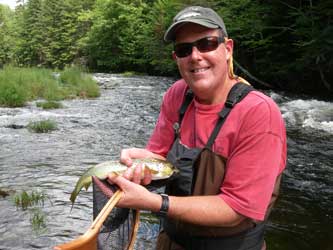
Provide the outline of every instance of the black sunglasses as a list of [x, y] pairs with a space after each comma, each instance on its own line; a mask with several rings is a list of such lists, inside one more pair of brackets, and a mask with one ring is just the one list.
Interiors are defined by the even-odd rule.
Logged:
[[225, 37], [210, 36], [198, 40], [194, 42], [190, 43], [179, 43], [174, 45], [174, 51], [177, 57], [181, 58], [186, 57], [192, 54], [192, 49], [194, 45], [199, 51], [203, 53], [205, 52], [209, 52], [217, 49], [218, 46], [225, 41]]

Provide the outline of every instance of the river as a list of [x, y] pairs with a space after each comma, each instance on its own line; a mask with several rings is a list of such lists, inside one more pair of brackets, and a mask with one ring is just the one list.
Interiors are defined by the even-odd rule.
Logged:
[[[85, 232], [92, 220], [92, 190], [84, 191], [80, 194], [72, 211], [69, 196], [78, 178], [89, 165], [112, 159], [118, 159], [121, 148], [128, 147], [140, 147], [144, 146], [153, 128], [158, 115], [160, 103], [164, 93], [173, 80], [169, 78], [140, 76], [126, 77], [118, 75], [95, 74], [95, 78], [101, 83], [101, 97], [94, 99], [79, 99], [62, 101], [64, 108], [46, 111], [36, 107], [36, 102], [32, 102], [23, 108], [0, 108], [0, 189], [10, 195], [0, 195], [0, 250], [49, 249], [53, 246], [70, 240]], [[333, 103], [328, 101], [313, 99], [307, 96], [297, 96], [279, 92], [267, 91], [269, 95], [278, 103], [286, 122], [288, 137], [288, 165], [282, 181], [281, 195], [271, 217], [266, 238], [270, 250], [328, 250], [333, 249]], [[43, 204], [37, 204], [26, 209], [16, 207], [12, 198], [23, 191], [44, 193], [46, 198]], [[57, 123], [58, 129], [50, 133], [32, 133], [26, 127], [29, 122], [50, 119]], [[157, 232], [155, 223], [143, 221], [138, 237], [147, 241]], [[37, 228], [36, 220], [41, 222]]]

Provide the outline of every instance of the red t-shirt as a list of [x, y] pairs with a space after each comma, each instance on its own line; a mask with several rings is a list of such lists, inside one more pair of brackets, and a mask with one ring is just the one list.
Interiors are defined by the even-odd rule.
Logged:
[[[243, 215], [256, 220], [263, 220], [270, 201], [277, 176], [282, 172], [286, 164], [286, 134], [284, 122], [278, 107], [272, 99], [257, 91], [252, 91], [239, 103], [235, 106], [222, 127], [213, 145], [213, 151], [227, 159], [225, 177], [221, 189], [220, 197], [234, 210]], [[174, 135], [173, 124], [179, 120], [178, 111], [183, 101], [187, 86], [184, 80], [179, 80], [170, 87], [164, 96], [159, 117], [155, 128], [146, 148], [155, 153], [166, 156], [174, 141]], [[204, 147], [213, 130], [218, 119], [218, 115], [225, 103], [210, 105], [200, 104], [194, 99], [188, 108], [184, 116], [180, 132], [182, 144], [191, 147]]]

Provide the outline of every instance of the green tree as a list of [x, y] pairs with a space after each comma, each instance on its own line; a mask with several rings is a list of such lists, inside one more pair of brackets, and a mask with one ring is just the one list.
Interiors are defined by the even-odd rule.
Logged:
[[0, 4], [0, 66], [1, 68], [4, 64], [12, 59], [13, 49], [14, 51], [13, 42], [14, 41], [13, 34], [13, 20], [14, 14], [10, 9], [9, 7], [4, 5]]
[[22, 19], [21, 18], [22, 23], [21, 24], [22, 26], [19, 30], [19, 37], [21, 38], [18, 43], [18, 48], [16, 53], [18, 62], [21, 64], [31, 66], [36, 65], [40, 65], [43, 61], [42, 45], [43, 37], [43, 27], [40, 21], [42, 17], [42, 10], [41, 12], [42, 4], [42, 0], [30, 0], [24, 7], [21, 11]]
[[176, 14], [181, 7], [179, 1], [175, 1], [157, 0], [153, 5], [147, 17], [147, 23], [143, 32], [143, 36], [146, 37], [141, 39], [141, 44], [143, 44], [143, 52], [147, 61], [149, 68], [150, 73], [154, 74], [169, 75], [176, 75], [177, 71], [175, 63], [172, 59], [172, 45], [166, 45], [163, 40], [164, 34], [169, 25], [172, 21], [173, 16]]
[[71, 7], [69, 1], [63, 0], [50, 0], [43, 3], [43, 17], [41, 23], [44, 28], [44, 38], [42, 44], [43, 49], [43, 53], [45, 57], [43, 64], [48, 67], [57, 68], [63, 68], [66, 64], [70, 63], [73, 58], [75, 53], [71, 48], [74, 40], [73, 35], [75, 32], [75, 27], [72, 22], [73, 18], [71, 11]]
[[105, 69], [118, 71], [125, 69], [133, 68], [137, 65], [140, 58], [137, 54], [137, 49], [136, 38], [140, 30], [141, 15], [144, 8], [140, 1], [133, 1], [97, 0], [93, 13], [92, 20], [93, 24], [88, 36], [86, 43], [86, 52], [89, 56], [91, 66], [101, 70]]

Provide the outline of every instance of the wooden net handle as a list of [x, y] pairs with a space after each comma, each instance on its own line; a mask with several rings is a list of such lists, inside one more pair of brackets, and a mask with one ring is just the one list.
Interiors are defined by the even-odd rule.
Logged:
[[113, 209], [120, 199], [122, 195], [123, 191], [119, 190], [117, 190], [114, 194], [109, 200], [103, 208], [95, 219], [92, 224], [84, 234], [78, 238], [67, 243], [62, 244], [54, 247], [55, 250], [93, 250], [97, 249], [97, 237], [101, 227], [104, 222]]

